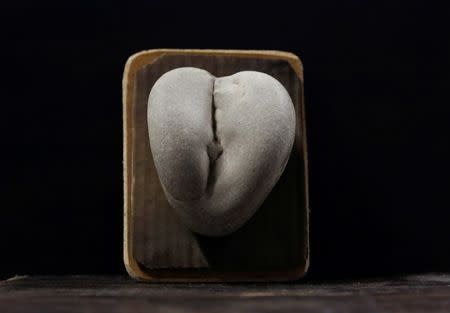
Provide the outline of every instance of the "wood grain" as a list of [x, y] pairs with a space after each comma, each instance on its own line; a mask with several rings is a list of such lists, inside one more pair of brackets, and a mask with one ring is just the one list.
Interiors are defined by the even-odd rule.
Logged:
[[450, 274], [428, 274], [380, 279], [334, 282], [312, 282], [297, 284], [150, 284], [136, 282], [126, 277], [73, 276], [65, 277], [26, 277], [0, 282], [0, 312], [9, 313], [21, 313], [56, 312], [63, 313], [90, 312], [103, 313], [194, 312], [198, 313], [233, 312], [303, 312], [307, 313], [322, 312], [356, 312], [367, 313], [386, 312], [407, 313], [424, 312], [431, 313], [448, 312], [450, 308]]
[[[303, 89], [301, 68], [292, 66], [292, 59], [269, 52], [265, 58], [256, 54], [210, 53], [178, 51], [171, 50], [161, 54], [147, 62], [134, 59], [134, 71], [126, 71], [124, 78], [124, 90], [130, 94], [124, 97], [125, 129], [125, 212], [125, 260], [132, 275], [141, 278], [164, 280], [277, 280], [297, 278], [305, 272], [308, 262], [308, 245], [307, 222], [308, 216], [306, 158], [306, 139], [304, 135]], [[147, 98], [152, 86], [160, 76], [169, 70], [185, 66], [203, 68], [218, 77], [230, 75], [243, 70], [253, 70], [267, 73], [279, 80], [289, 92], [297, 113], [296, 143], [284, 173], [262, 206], [246, 225], [231, 235], [219, 238], [210, 238], [194, 234], [185, 227], [166, 200], [153, 163], [147, 131]]]

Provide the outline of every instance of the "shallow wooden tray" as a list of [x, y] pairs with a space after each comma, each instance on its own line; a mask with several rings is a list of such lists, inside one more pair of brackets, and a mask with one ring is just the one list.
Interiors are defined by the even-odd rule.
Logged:
[[[298, 279], [305, 274], [309, 264], [307, 156], [303, 96], [303, 70], [299, 58], [291, 53], [276, 51], [202, 50], [178, 50], [161, 49], [145, 51], [131, 56], [126, 64], [123, 81], [124, 164], [124, 261], [130, 275], [141, 280], [183, 282], [192, 281], [277, 281]], [[205, 69], [216, 76], [227, 76], [246, 69], [264, 72], [278, 79], [288, 91], [293, 101], [297, 115], [296, 142], [284, 173], [257, 213], [240, 229], [229, 236], [213, 238], [196, 235], [184, 226], [166, 200], [153, 163], [147, 132], [147, 98], [153, 84], [164, 73], [172, 69], [185, 66], [191, 66]]]

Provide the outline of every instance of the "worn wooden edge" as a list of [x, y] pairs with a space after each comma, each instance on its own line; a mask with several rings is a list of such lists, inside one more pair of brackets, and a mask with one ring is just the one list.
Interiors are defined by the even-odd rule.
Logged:
[[[303, 65], [298, 56], [289, 52], [270, 50], [212, 50], [190, 49], [154, 49], [139, 52], [130, 56], [125, 65], [122, 83], [123, 92], [122, 96], [123, 108], [123, 160], [124, 194], [124, 240], [123, 245], [124, 253], [123, 257], [126, 269], [130, 276], [138, 280], [156, 282], [247, 282], [270, 281], [292, 281], [302, 278], [308, 270], [310, 261], [309, 232], [309, 197], [307, 140], [304, 102]], [[133, 256], [132, 237], [133, 226], [132, 221], [132, 199], [131, 195], [132, 181], [132, 149], [131, 144], [133, 135], [131, 108], [133, 101], [136, 73], [144, 66], [151, 64], [164, 55], [188, 55], [241, 57], [284, 60], [288, 62], [297, 75], [301, 83], [302, 95], [300, 102], [301, 126], [301, 141], [304, 157], [306, 219], [305, 226], [305, 265], [290, 269], [283, 269], [260, 272], [223, 272], [206, 269], [194, 270], [185, 269], [169, 270], [146, 271], [141, 267]]]

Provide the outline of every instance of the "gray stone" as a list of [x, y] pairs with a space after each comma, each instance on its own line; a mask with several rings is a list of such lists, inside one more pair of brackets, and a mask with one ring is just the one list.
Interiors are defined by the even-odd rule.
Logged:
[[173, 70], [162, 75], [154, 85], [150, 93], [148, 103], [148, 125], [150, 144], [157, 172], [169, 203], [173, 206], [184, 222], [192, 231], [209, 236], [221, 236], [229, 234], [241, 227], [256, 211], [270, 192], [280, 177], [288, 161], [295, 137], [295, 113], [293, 104], [285, 88], [272, 76], [260, 72], [245, 71], [229, 76], [217, 78], [204, 70], [186, 67]]

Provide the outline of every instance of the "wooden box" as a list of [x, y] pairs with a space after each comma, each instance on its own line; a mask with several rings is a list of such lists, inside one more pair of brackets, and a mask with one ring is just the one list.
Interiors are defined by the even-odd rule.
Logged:
[[[203, 50], [178, 50], [161, 49], [141, 52], [130, 57], [125, 66], [123, 81], [124, 173], [124, 262], [130, 275], [141, 280], [179, 282], [260, 281], [278, 281], [298, 279], [306, 273], [309, 264], [307, 159], [303, 89], [303, 70], [299, 58], [291, 53], [276, 51]], [[222, 237], [206, 237], [193, 233], [185, 227], [166, 200], [153, 163], [147, 129], [147, 102], [149, 93], [156, 80], [163, 74], [171, 69], [188, 66], [205, 69], [217, 77], [229, 75], [245, 70], [252, 70], [266, 73], [278, 79], [288, 91], [294, 104], [297, 115], [296, 139], [290, 158], [283, 174], [263, 204], [255, 214], [242, 228], [230, 235]]]

